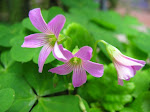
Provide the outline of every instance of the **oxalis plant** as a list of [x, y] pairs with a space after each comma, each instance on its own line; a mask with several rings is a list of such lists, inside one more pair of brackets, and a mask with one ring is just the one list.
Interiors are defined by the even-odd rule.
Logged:
[[[64, 64], [60, 66], [50, 69], [49, 72], [55, 73], [61, 75], [66, 75], [72, 72], [73, 70], [72, 82], [74, 87], [78, 87], [86, 83], [87, 78], [86, 71], [95, 77], [102, 77], [104, 72], [104, 68], [102, 64], [100, 64], [93, 62], [89, 61], [92, 57], [92, 53], [93, 49], [89, 46], [85, 46], [79, 49], [80, 48], [75, 48], [72, 52], [64, 48], [62, 44], [63, 40], [62, 40], [60, 32], [64, 25], [66, 20], [64, 15], [56, 15], [47, 25], [43, 18], [41, 12], [40, 8], [37, 8], [32, 10], [29, 13], [29, 17], [31, 22], [34, 26], [36, 28], [43, 33], [30, 34], [32, 35], [30, 35], [25, 37], [24, 43], [23, 43], [22, 47], [34, 48], [43, 46], [42, 50], [40, 52], [38, 60], [39, 72], [42, 72], [43, 67], [46, 60], [48, 56], [51, 52], [52, 51], [55, 58], [60, 61], [64, 62]], [[137, 70], [139, 70], [145, 65], [145, 61], [133, 59], [122, 54], [118, 49], [104, 41], [105, 40], [99, 40], [99, 42], [101, 42], [106, 45], [105, 46], [109, 55], [110, 56], [117, 71], [118, 79], [118, 83], [119, 85], [123, 85], [123, 80], [131, 80], [129, 79], [135, 76]]]
[[[88, 5], [88, 8], [70, 8], [68, 12], [64, 12], [60, 7], [52, 7], [48, 10], [40, 10], [40, 8], [33, 9], [29, 13], [29, 17], [26, 18], [20, 23], [9, 25], [0, 24], [0, 93], [0, 112], [69, 112], [145, 112], [149, 112], [150, 97], [149, 86], [150, 81], [149, 74], [149, 62], [141, 61], [149, 58], [149, 43], [150, 41], [148, 32], [144, 34], [130, 27], [130, 25], [139, 24], [137, 20], [129, 16], [122, 17], [114, 11], [99, 11], [93, 6], [94, 9], [90, 9]], [[128, 43], [122, 42], [115, 38], [115, 34], [123, 33], [128, 36]]]

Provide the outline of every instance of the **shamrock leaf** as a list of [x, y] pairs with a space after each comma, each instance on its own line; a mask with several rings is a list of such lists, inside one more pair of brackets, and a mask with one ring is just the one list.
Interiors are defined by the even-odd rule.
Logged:
[[[33, 88], [34, 88], [38, 96], [44, 96], [52, 94], [59, 92], [64, 91], [67, 89], [63, 80], [63, 77], [61, 76], [57, 76], [58, 78], [58, 80], [55, 85], [53, 82], [54, 78], [53, 80], [54, 75], [50, 72], [48, 72], [48, 68], [49, 70], [51, 65], [47, 66], [49, 65], [46, 66], [45, 71], [44, 70], [42, 74], [41, 75], [38, 71], [38, 69], [37, 65], [34, 64], [30, 62], [31, 63], [28, 63], [24, 64], [24, 71], [26, 71], [26, 73], [24, 75], [27, 81], [31, 86]], [[30, 68], [34, 68], [35, 69], [30, 69]]]
[[134, 45], [142, 51], [148, 54], [150, 53], [149, 42], [150, 44], [150, 38], [149, 34], [139, 33], [138, 34], [132, 37], [133, 38], [130, 37], [132, 42], [133, 42]]
[[[22, 70], [22, 66], [21, 64], [14, 61], [11, 57], [10, 52], [6, 51], [1, 54], [1, 62], [3, 66], [1, 67], [0, 74], [0, 85], [1, 89], [10, 88], [12, 88], [15, 92], [15, 97], [14, 101], [11, 106], [11, 107], [7, 110], [12, 112], [21, 111], [29, 111], [33, 105], [36, 99], [36, 97], [31, 88], [24, 79], [23, 77]], [[24, 106], [24, 105], [28, 105], [29, 106]]]
[[[62, 95], [64, 96], [59, 96], [48, 98], [43, 98], [39, 99], [39, 102], [38, 103], [32, 111], [33, 112], [43, 112], [41, 111], [50, 112], [50, 111], [61, 112], [63, 110], [65, 112], [81, 112], [81, 109], [79, 105], [80, 102], [78, 97], [77, 96], [67, 95], [69, 96]], [[86, 108], [86, 110], [83, 110], [88, 112], [89, 110], [89, 108], [86, 102], [84, 101], [83, 101]]]
[[149, 112], [150, 108], [149, 104], [150, 106], [150, 92], [148, 91], [146, 92], [144, 92], [139, 95], [131, 105], [130, 107], [134, 109], [135, 110], [137, 111], [135, 112]]
[[3, 112], [9, 109], [12, 104], [14, 100], [15, 94], [14, 90], [10, 88], [5, 88], [7, 89], [1, 89], [0, 92], [0, 106], [1, 104], [0, 108], [0, 112]]
[[94, 38], [90, 35], [86, 29], [79, 24], [75, 23], [70, 24], [64, 31], [64, 34], [70, 37], [70, 39], [66, 40], [64, 44], [65, 44], [65, 46], [68, 50], [72, 50], [77, 46], [80, 48], [84, 46], [91, 46], [93, 49], [94, 45]]
[[138, 71], [134, 78], [131, 79], [131, 82], [132, 80], [135, 84], [135, 90], [133, 92], [133, 96], [135, 97], [139, 97], [137, 96], [144, 92], [148, 91], [149, 87], [150, 80], [149, 75], [150, 70], [149, 72], [149, 70], [145, 70], [143, 71]]
[[11, 44], [11, 40], [17, 36], [18, 35], [22, 34], [23, 32], [23, 28], [21, 24], [19, 23], [15, 24], [14, 24], [10, 26], [11, 25], [2, 25], [1, 23], [0, 28], [0, 38], [1, 42], [0, 40], [0, 46], [7, 47], [11, 47], [12, 45]]
[[97, 9], [99, 4], [98, 4], [91, 0], [77, 0], [73, 1], [67, 0], [61, 0], [62, 3], [66, 6], [70, 8], [79, 8], [79, 9], [83, 7], [87, 7], [91, 9], [94, 8], [92, 9]]

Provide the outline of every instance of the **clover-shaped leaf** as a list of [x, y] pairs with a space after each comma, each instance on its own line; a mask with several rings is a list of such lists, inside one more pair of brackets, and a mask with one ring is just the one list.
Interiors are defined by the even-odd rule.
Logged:
[[75, 23], [73, 23], [69, 25], [68, 26], [64, 31], [64, 34], [70, 37], [71, 38], [65, 41], [65, 47], [69, 50], [73, 50], [77, 45], [80, 49], [80, 47], [87, 46], [92, 46], [90, 47], [94, 48], [94, 38], [90, 35], [86, 29], [79, 24]]
[[91, 9], [97, 9], [99, 5], [99, 4], [91, 0], [81, 0], [83, 1], [79, 0], [72, 1], [68, 0], [61, 0], [62, 3], [66, 6], [70, 8], [78, 8], [87, 7]]
[[[41, 111], [48, 112], [52, 111], [59, 112], [63, 111], [66, 112], [82, 112], [82, 110], [79, 105], [80, 105], [79, 102], [80, 104], [79, 98], [77, 96], [69, 95], [68, 96], [62, 95], [64, 96], [59, 96], [48, 98], [42, 98], [40, 99], [38, 104], [37, 104], [33, 110], [33, 112], [43, 112]], [[86, 110], [83, 110], [88, 112], [89, 110], [89, 108], [86, 102], [84, 101], [83, 100]]]
[[149, 104], [150, 106], [150, 92], [148, 91], [146, 92], [144, 92], [139, 95], [131, 105], [130, 107], [134, 109], [135, 110], [137, 111], [135, 112], [149, 112], [150, 108]]
[[18, 24], [9, 25], [5, 25], [1, 24], [0, 27], [0, 46], [7, 47], [11, 47], [12, 45], [11, 44], [11, 40], [17, 36], [23, 33], [24, 28], [23, 27], [20, 23], [16, 23]]
[[150, 38], [149, 34], [139, 33], [138, 34], [131, 38], [131, 40], [135, 45], [137, 47], [144, 52], [148, 54], [150, 53], [149, 42], [150, 44]]
[[[37, 69], [38, 69], [37, 65], [33, 63], [32, 62], [23, 64], [16, 62], [12, 59], [9, 51], [8, 51], [1, 53], [1, 62], [4, 66], [1, 66], [0, 75], [0, 98], [1, 98], [0, 102], [3, 102], [3, 105], [0, 106], [0, 110], [3, 111], [7, 110], [12, 112], [23, 111], [21, 112], [34, 111], [41, 112], [44, 108], [45, 111], [50, 111], [50, 110], [54, 111], [54, 106], [48, 106], [46, 105], [53, 104], [55, 100], [56, 104], [54, 105], [58, 108], [57, 112], [63, 111], [62, 110], [62, 109], [67, 112], [68, 112], [73, 109], [72, 108], [76, 109], [73, 111], [78, 112], [79, 112], [83, 109], [80, 109], [80, 102], [78, 97], [74, 96], [68, 96], [67, 93], [67, 87], [64, 82], [62, 76], [58, 76], [58, 82], [54, 81], [54, 76], [52, 73], [48, 73], [46, 69], [43, 73], [39, 74]], [[84, 103], [87, 110], [90, 108], [88, 106], [85, 100]], [[59, 95], [63, 94], [67, 94], [64, 96], [59, 96], [55, 97], [55, 94], [59, 94]], [[7, 101], [6, 100], [7, 103], [4, 102], [6, 98], [9, 98], [9, 102]], [[73, 102], [74, 106], [70, 106], [70, 102]], [[7, 92], [7, 88], [11, 88], [13, 89], [8, 89], [8, 95]], [[18, 68], [23, 70], [20, 70], [17, 72]], [[46, 68], [47, 70], [51, 65]], [[14, 96], [14, 90], [15, 92], [15, 99]], [[62, 102], [64, 105], [62, 107]], [[66, 102], [65, 105], [64, 101]], [[44, 107], [47, 106], [46, 108]]]
[[144, 92], [148, 91], [149, 87], [150, 80], [149, 75], [150, 71], [148, 70], [144, 70], [142, 71], [138, 71], [134, 78], [131, 79], [131, 82], [132, 80], [135, 84], [135, 90], [133, 92], [133, 96], [135, 97], [139, 97], [137, 96]]
[[62, 76], [57, 76], [58, 78], [58, 82], [56, 82], [56, 85], [53, 81], [54, 75], [50, 72], [48, 72], [48, 69], [50, 69], [50, 65], [47, 65], [44, 70], [42, 74], [41, 75], [38, 71], [38, 69], [37, 65], [36, 65], [32, 63], [28, 63], [24, 64], [24, 71], [26, 71], [25, 75], [24, 73], [26, 79], [31, 86], [33, 88], [34, 88], [38, 96], [44, 96], [52, 94], [59, 92], [64, 91], [67, 89]]
[[12, 104], [14, 100], [15, 94], [14, 90], [10, 88], [5, 88], [7, 89], [0, 89], [0, 112], [3, 112], [9, 109], [9, 108]]

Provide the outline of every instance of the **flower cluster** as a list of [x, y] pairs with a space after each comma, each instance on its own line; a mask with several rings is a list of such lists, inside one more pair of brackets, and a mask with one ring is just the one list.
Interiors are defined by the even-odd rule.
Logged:
[[[29, 17], [31, 21], [31, 22], [41, 33], [32, 34], [28, 36], [26, 36], [23, 44], [22, 47], [33, 48], [39, 47], [43, 46], [43, 47], [40, 52], [38, 61], [39, 71], [40, 72], [42, 72], [44, 64], [49, 54], [52, 52], [55, 58], [60, 61], [64, 62], [64, 64], [60, 66], [50, 69], [49, 72], [55, 73], [61, 75], [65, 75], [70, 73], [73, 71], [72, 81], [74, 86], [74, 87], [78, 87], [85, 83], [87, 79], [86, 71], [95, 77], [100, 77], [103, 75], [104, 69], [103, 65], [89, 61], [91, 59], [92, 55], [92, 48], [88, 46], [85, 46], [79, 49], [76, 49], [73, 53], [62, 47], [60, 36], [61, 38], [60, 32], [64, 25], [66, 20], [64, 16], [60, 14], [56, 16], [47, 24], [42, 17], [40, 8], [32, 9], [29, 13]], [[140, 60], [133, 59], [123, 55], [118, 49], [107, 43], [103, 41], [105, 44], [108, 52], [113, 61], [114, 65], [117, 70], [118, 76], [118, 81], [120, 85], [124, 85], [122, 80], [128, 80], [135, 75], [136, 71], [142, 68], [145, 64], [145, 62]]]

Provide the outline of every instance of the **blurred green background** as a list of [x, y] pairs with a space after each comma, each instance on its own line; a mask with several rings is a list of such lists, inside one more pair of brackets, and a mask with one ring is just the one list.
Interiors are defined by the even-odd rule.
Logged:
[[[139, 13], [141, 19], [150, 15], [148, 12], [149, 10], [149, 0], [80, 0], [0, 0], [0, 112], [75, 112], [150, 112], [150, 37], [149, 22], [146, 22], [146, 17], [143, 24], [136, 18]], [[67, 40], [64, 44], [65, 49], [72, 51], [77, 44], [79, 48], [86, 45], [91, 46], [93, 49], [96, 41], [102, 39], [118, 48], [123, 54], [133, 58], [146, 61], [147, 63], [143, 69], [137, 72], [135, 76], [129, 81], [124, 81], [124, 86], [118, 85], [117, 77], [117, 73], [104, 47], [101, 43], [98, 43], [96, 55], [93, 54], [92, 61], [99, 63], [104, 64], [104, 75], [100, 78], [93, 77], [87, 73], [87, 82], [79, 88], [73, 88], [72, 83], [72, 73], [65, 76], [62, 76], [48, 72], [49, 69], [62, 64], [53, 57], [52, 52], [46, 61], [42, 75], [38, 73], [38, 58], [41, 48], [22, 48], [21, 46], [24, 41], [24, 37], [30, 34], [39, 32], [31, 23], [28, 17], [28, 12], [32, 9], [37, 7], [41, 8], [43, 17], [47, 23], [58, 14], [63, 14], [66, 18], [66, 22], [64, 27], [61, 32], [71, 38], [71, 41]], [[130, 16], [135, 14], [136, 11], [136, 17]]]

